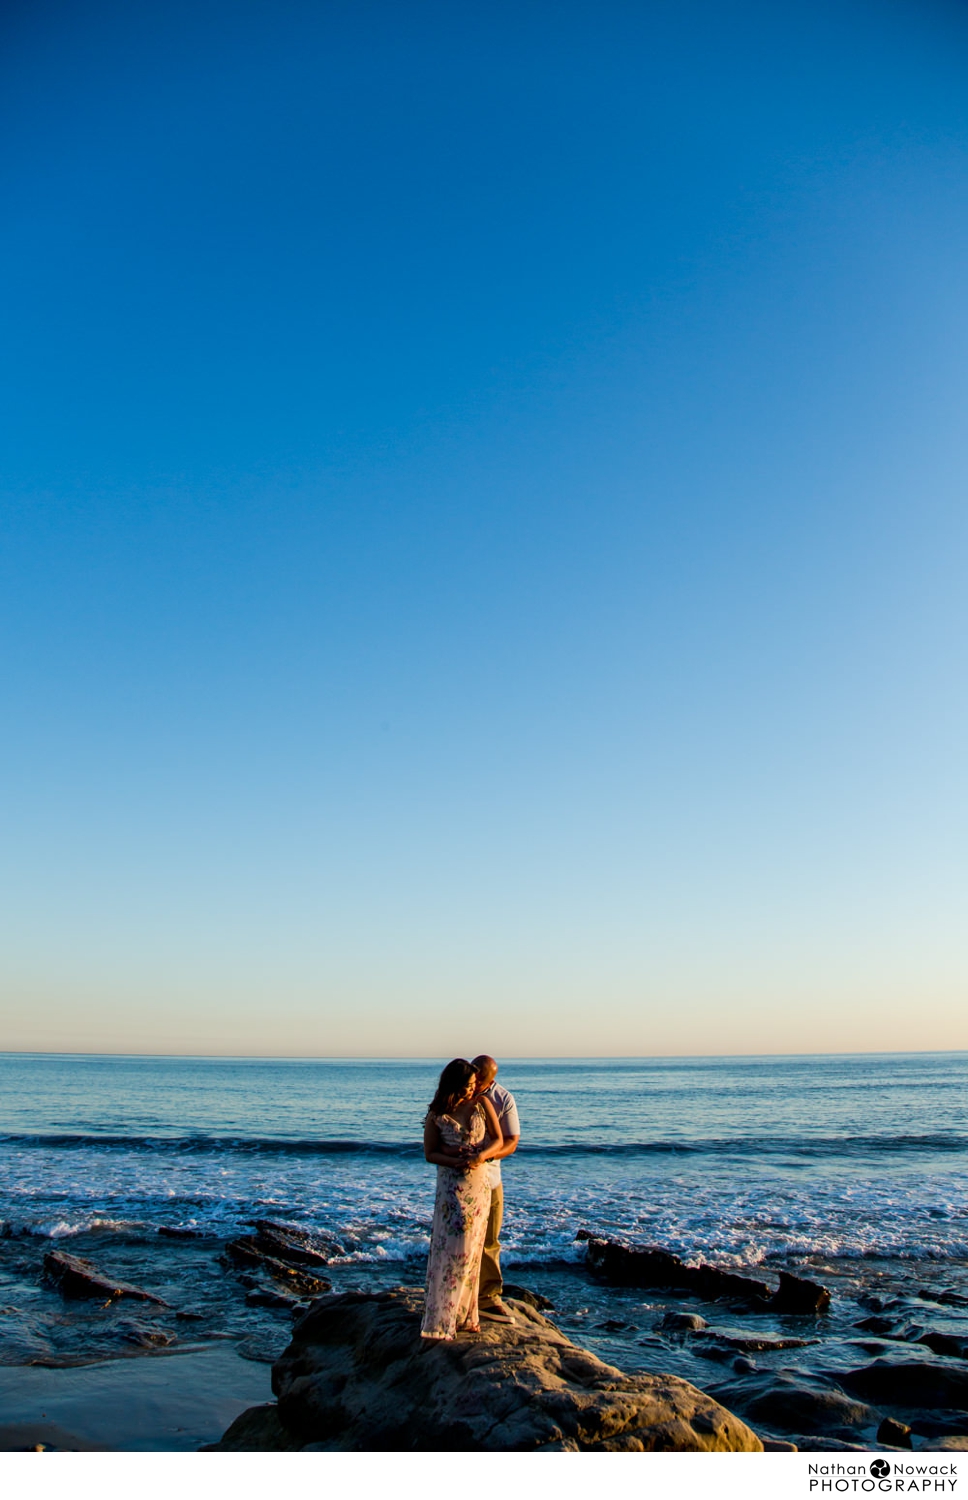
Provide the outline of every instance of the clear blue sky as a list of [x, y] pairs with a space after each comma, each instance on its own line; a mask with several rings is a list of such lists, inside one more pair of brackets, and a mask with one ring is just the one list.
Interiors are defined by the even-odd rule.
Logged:
[[940, 0], [808, 3], [244, 3], [59, 4], [20, 0], [0, 20], [2, 411], [0, 846], [2, 1047], [39, 1049], [333, 1053], [654, 1053], [968, 1047], [966, 357], [968, 325], [968, 11]]

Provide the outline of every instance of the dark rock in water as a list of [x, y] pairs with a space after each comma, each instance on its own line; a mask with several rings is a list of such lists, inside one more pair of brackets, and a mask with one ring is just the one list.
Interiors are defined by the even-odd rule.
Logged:
[[587, 1236], [586, 1264], [593, 1273], [613, 1285], [644, 1287], [666, 1287], [686, 1290], [707, 1300], [715, 1300], [720, 1297], [765, 1300], [771, 1296], [767, 1283], [706, 1265], [688, 1266], [678, 1256], [654, 1247], [629, 1247], [616, 1242]]
[[598, 1329], [608, 1332], [618, 1332], [627, 1329], [631, 1326], [625, 1322], [617, 1319], [609, 1319], [597, 1325]]
[[179, 1309], [175, 1314], [176, 1319], [186, 1321], [203, 1321], [205, 1317], [204, 1313], [195, 1309], [185, 1308], [187, 1309]]
[[45, 1279], [53, 1283], [64, 1296], [78, 1298], [99, 1298], [103, 1300], [113, 1300], [124, 1297], [150, 1302], [165, 1307], [169, 1306], [163, 1299], [140, 1288], [102, 1273], [91, 1262], [55, 1250], [45, 1255], [43, 1263]]
[[[672, 1376], [628, 1376], [575, 1345], [536, 1310], [518, 1301], [514, 1325], [489, 1324], [477, 1335], [460, 1335], [455, 1341], [425, 1341], [418, 1336], [423, 1295], [413, 1288], [377, 1293], [348, 1293], [319, 1300], [295, 1326], [292, 1342], [272, 1369], [281, 1427], [295, 1447], [334, 1451], [646, 1451], [762, 1451], [760, 1440], [747, 1426], [696, 1388]], [[235, 1422], [218, 1448], [259, 1448], [262, 1433], [279, 1445], [279, 1429], [272, 1426], [263, 1407]]]
[[887, 1404], [919, 1408], [968, 1408], [968, 1367], [954, 1368], [922, 1361], [897, 1361], [880, 1359], [868, 1366], [848, 1372], [839, 1377], [844, 1387], [863, 1398]]
[[554, 1305], [549, 1299], [528, 1289], [512, 1283], [505, 1282], [503, 1286], [503, 1297], [522, 1302], [540, 1311], [554, 1311]]
[[144, 1349], [167, 1347], [177, 1342], [176, 1335], [170, 1331], [153, 1326], [142, 1325], [134, 1322], [125, 1322], [117, 1326], [117, 1330], [126, 1342]]
[[299, 1299], [292, 1295], [269, 1289], [255, 1288], [247, 1292], [245, 1299], [246, 1305], [290, 1310], [299, 1305]]
[[265, 1219], [255, 1220], [256, 1238], [259, 1245], [266, 1253], [284, 1261], [298, 1265], [325, 1266], [335, 1257], [343, 1254], [343, 1247], [328, 1237], [294, 1226], [279, 1224]]
[[697, 1313], [692, 1313], [676, 1311], [668, 1311], [663, 1317], [659, 1326], [663, 1332], [695, 1332], [707, 1329], [708, 1325], [707, 1320]]
[[187, 1240], [205, 1238], [203, 1231], [186, 1227], [163, 1225], [158, 1227], [157, 1234], [162, 1237]]
[[779, 1272], [779, 1288], [773, 1293], [766, 1282], [702, 1263], [697, 1266], [687, 1265], [677, 1256], [656, 1247], [628, 1246], [581, 1232], [580, 1237], [587, 1240], [586, 1263], [592, 1273], [613, 1285], [682, 1289], [710, 1301], [723, 1298], [743, 1301], [777, 1313], [814, 1314], [825, 1311], [830, 1305], [830, 1291], [814, 1282]]
[[734, 1359], [733, 1364], [734, 1371], [739, 1374], [746, 1374], [755, 1372], [756, 1368], [755, 1361], [744, 1355]]
[[940, 1356], [958, 1358], [965, 1358], [968, 1353], [968, 1344], [966, 1340], [939, 1332], [929, 1330], [921, 1335], [916, 1341], [926, 1346], [934, 1353]]
[[327, 1279], [312, 1274], [308, 1269], [286, 1263], [265, 1251], [256, 1236], [243, 1236], [227, 1244], [226, 1253], [236, 1265], [254, 1268], [265, 1272], [275, 1281], [285, 1286], [298, 1296], [309, 1297], [321, 1295], [331, 1289], [331, 1282]]
[[853, 1326], [859, 1330], [882, 1336], [890, 1336], [896, 1325], [894, 1320], [879, 1316], [871, 1316], [856, 1322]]
[[798, 1451], [819, 1452], [849, 1452], [866, 1453], [870, 1451], [867, 1445], [851, 1442], [833, 1437], [816, 1435], [802, 1435], [797, 1438], [796, 1445]]
[[937, 1293], [925, 1288], [920, 1288], [917, 1293], [918, 1299], [930, 1301], [943, 1305], [947, 1305], [959, 1307], [968, 1307], [968, 1297], [948, 1290]]
[[907, 1425], [892, 1418], [885, 1418], [879, 1425], [876, 1435], [876, 1441], [881, 1444], [899, 1448], [912, 1449], [912, 1428]]
[[757, 1337], [730, 1334], [714, 1331], [709, 1335], [732, 1349], [748, 1352], [769, 1352], [795, 1348], [803, 1348], [818, 1344], [820, 1340], [814, 1339]]
[[739, 1405], [747, 1418], [755, 1422], [801, 1434], [829, 1433], [830, 1429], [860, 1427], [870, 1424], [875, 1418], [875, 1413], [866, 1405], [852, 1399], [836, 1388], [807, 1383], [781, 1372], [767, 1377], [769, 1383], [765, 1389], [747, 1398], [720, 1390], [720, 1394], [727, 1395]]
[[817, 1282], [779, 1271], [779, 1287], [770, 1300], [770, 1310], [778, 1313], [802, 1315], [817, 1314], [824, 1312], [829, 1308], [831, 1300], [830, 1291]]
[[951, 1412], [938, 1411], [928, 1416], [923, 1415], [912, 1418], [911, 1427], [914, 1434], [930, 1439], [946, 1436], [968, 1436], [968, 1412]]

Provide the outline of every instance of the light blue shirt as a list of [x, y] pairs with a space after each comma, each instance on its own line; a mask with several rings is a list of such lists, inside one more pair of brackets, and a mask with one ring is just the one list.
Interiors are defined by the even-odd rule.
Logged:
[[[521, 1132], [516, 1104], [513, 1095], [495, 1080], [483, 1093], [489, 1099], [495, 1111], [505, 1139], [511, 1136], [519, 1136]], [[501, 1185], [501, 1161], [488, 1161], [487, 1165], [491, 1189]]]

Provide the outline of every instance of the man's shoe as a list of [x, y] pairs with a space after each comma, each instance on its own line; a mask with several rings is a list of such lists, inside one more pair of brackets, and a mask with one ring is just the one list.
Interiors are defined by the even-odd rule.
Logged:
[[515, 1324], [514, 1316], [505, 1304], [499, 1298], [479, 1307], [479, 1314], [482, 1319], [507, 1324]]

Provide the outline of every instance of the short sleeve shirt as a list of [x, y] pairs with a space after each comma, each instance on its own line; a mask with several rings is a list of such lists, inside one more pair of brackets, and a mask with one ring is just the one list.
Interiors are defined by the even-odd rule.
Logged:
[[[506, 1140], [508, 1136], [519, 1136], [521, 1132], [516, 1104], [513, 1095], [495, 1081], [485, 1092], [485, 1096], [491, 1101]], [[501, 1185], [501, 1162], [491, 1160], [487, 1165], [492, 1189]]]

